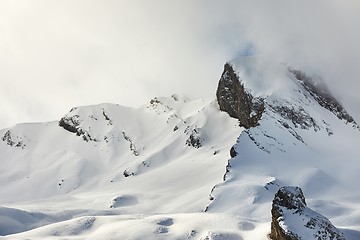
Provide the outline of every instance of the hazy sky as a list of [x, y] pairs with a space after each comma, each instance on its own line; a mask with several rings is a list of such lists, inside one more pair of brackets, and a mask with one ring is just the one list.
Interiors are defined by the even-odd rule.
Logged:
[[338, 96], [356, 119], [360, 123], [360, 0], [265, 0], [261, 1], [223, 0], [80, 0], [0, 0], [0, 128], [8, 127], [19, 122], [57, 120], [73, 106], [110, 102], [130, 106], [140, 106], [156, 96], [168, 96], [174, 93], [182, 93], [191, 97], [209, 96], [214, 95], [224, 62], [238, 56], [253, 54], [266, 56], [283, 61], [324, 77], [333, 92]]

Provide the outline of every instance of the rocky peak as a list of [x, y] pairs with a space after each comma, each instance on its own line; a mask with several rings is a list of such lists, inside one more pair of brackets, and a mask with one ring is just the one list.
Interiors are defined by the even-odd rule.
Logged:
[[253, 97], [250, 92], [245, 89], [238, 76], [235, 72], [232, 65], [228, 63], [224, 64], [224, 70], [220, 79], [218, 86], [216, 95], [217, 97], [217, 101], [220, 107], [220, 110], [228, 113], [231, 117], [239, 119], [240, 125], [246, 128], [257, 126], [260, 119], [264, 110], [264, 103], [262, 98]]
[[[218, 103], [221, 111], [227, 112], [231, 117], [239, 119], [240, 125], [248, 129], [259, 125], [259, 120], [262, 118], [265, 108], [270, 107], [269, 111], [274, 111], [278, 113], [283, 117], [291, 120], [295, 128], [299, 127], [303, 129], [313, 128], [316, 132], [320, 127], [312, 117], [306, 111], [304, 106], [311, 100], [309, 96], [321, 106], [329, 111], [338, 118], [360, 130], [360, 126], [356, 123], [354, 119], [345, 109], [342, 105], [332, 94], [321, 77], [310, 76], [302, 71], [289, 67], [283, 69], [283, 74], [276, 75], [276, 71], [265, 71], [265, 73], [257, 69], [259, 62], [254, 62], [250, 61], [244, 61], [228, 63], [224, 64], [224, 70], [219, 81], [216, 94]], [[275, 78], [288, 80], [289, 72], [297, 84], [292, 86], [298, 92], [303, 92], [303, 94], [291, 96], [275, 91], [266, 96], [266, 101], [261, 97], [256, 97], [252, 94], [252, 90], [263, 95], [264, 90], [257, 91], [263, 88], [262, 82], [267, 82], [267, 78], [271, 79]], [[251, 86], [255, 88], [250, 90], [246, 88], [244, 80], [246, 80], [246, 87]], [[271, 68], [277, 69], [276, 65], [272, 66], [270, 62]], [[267, 98], [272, 94], [273, 98]], [[237, 73], [241, 73], [241, 78]], [[266, 65], [263, 66], [266, 70]]]
[[272, 215], [271, 230], [270, 236], [272, 240], [299, 240], [303, 239], [332, 240], [345, 240], [342, 234], [327, 218], [316, 212], [310, 209], [306, 205], [305, 198], [300, 187], [292, 187], [288, 186], [286, 187], [281, 187], [275, 195], [273, 202], [271, 211]]
[[305, 198], [301, 189], [302, 188], [289, 186], [287, 187], [283, 187], [279, 189], [275, 196], [273, 203], [273, 205], [278, 206], [284, 207], [289, 210], [294, 209], [298, 211], [302, 211], [306, 206]]

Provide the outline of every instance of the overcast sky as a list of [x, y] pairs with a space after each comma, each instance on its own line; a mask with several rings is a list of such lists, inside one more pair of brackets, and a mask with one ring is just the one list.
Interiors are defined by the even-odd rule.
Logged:
[[275, 58], [324, 77], [330, 88], [341, 100], [360, 123], [360, 0], [267, 0], [262, 1], [222, 0], [82, 0], [0, 0], [0, 129], [22, 122], [57, 120], [74, 106], [111, 102], [129, 106], [140, 106], [156, 96], [168, 96], [174, 93], [182, 93], [191, 97], [210, 96], [214, 94], [225, 62], [238, 56], [255, 54]]

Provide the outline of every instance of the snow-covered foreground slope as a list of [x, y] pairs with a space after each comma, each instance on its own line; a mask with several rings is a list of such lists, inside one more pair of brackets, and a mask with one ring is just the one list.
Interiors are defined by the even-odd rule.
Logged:
[[[74, 108], [59, 121], [47, 123], [20, 124], [10, 129], [0, 130], [0, 184], [0, 231], [1, 239], [267, 239], [270, 232], [271, 206], [274, 195], [281, 186], [292, 185], [302, 187], [310, 208], [324, 215], [350, 239], [360, 239], [360, 191], [358, 185], [360, 131], [356, 123], [337, 102], [328, 95], [324, 86], [320, 93], [310, 84], [307, 76], [283, 65], [260, 61], [255, 58], [234, 60], [224, 71], [219, 88], [224, 86], [220, 107], [216, 98], [192, 100], [182, 96], [174, 95], [168, 98], [156, 98], [137, 110], [110, 104]], [[225, 103], [230, 110], [239, 103], [232, 98], [232, 83], [228, 80], [240, 82], [241, 103], [234, 113], [239, 120], [220, 110]]]
[[[16, 208], [29, 211], [23, 215], [33, 216], [35, 212], [45, 213], [46, 217], [40, 218], [32, 218], [26, 222], [22, 222], [9, 209], [0, 212], [5, 222], [9, 223], [12, 217], [14, 223], [12, 229], [2, 224], [1, 233], [6, 234], [26, 230], [34, 226], [85, 215], [141, 214], [202, 212], [206, 206], [211, 188], [222, 179], [231, 146], [241, 130], [236, 119], [229, 118], [226, 113], [220, 112], [214, 99], [191, 100], [175, 95], [170, 98], [153, 99], [150, 103], [138, 109], [129, 109], [117, 105], [107, 104], [72, 109], [60, 122], [67, 122], [60, 127], [58, 122], [26, 124], [20, 124], [12, 128], [1, 131], [0, 151], [2, 155], [0, 177], [1, 205], [11, 208], [14, 212]], [[79, 133], [70, 132], [70, 126], [75, 127]]]
[[[130, 109], [115, 105], [107, 104], [73, 109], [63, 118], [84, 134], [78, 135], [59, 126], [58, 122], [33, 124], [22, 124], [8, 130], [2, 130], [1, 134], [6, 140], [1, 142], [2, 161], [1, 181], [5, 183], [0, 188], [3, 203], [24, 202], [58, 196], [69, 199], [63, 203], [71, 208], [73, 200], [93, 209], [110, 207], [112, 200], [117, 197], [126, 199], [127, 205], [138, 206], [122, 206], [122, 212], [140, 213], [153, 212], [170, 212], [198, 211], [203, 208], [212, 185], [222, 179], [225, 164], [232, 143], [241, 130], [237, 125], [237, 121], [218, 111], [216, 103], [206, 100], [188, 101], [184, 99], [154, 99], [147, 105], [139, 109]], [[92, 197], [93, 191], [100, 191], [102, 196], [100, 199]]]
[[102, 239], [113, 240], [118, 239], [209, 239], [225, 239], [230, 240], [253, 239], [265, 239], [268, 232], [268, 224], [260, 222], [254, 222], [250, 220], [236, 216], [221, 214], [197, 213], [186, 213], [188, 214], [142, 215], [136, 215], [98, 216], [82, 217], [63, 222], [52, 224], [23, 233], [11, 235], [1, 239]]

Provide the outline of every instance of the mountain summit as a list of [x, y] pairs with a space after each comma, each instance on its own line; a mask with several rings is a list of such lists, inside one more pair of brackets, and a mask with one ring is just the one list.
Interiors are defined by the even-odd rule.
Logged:
[[[197, 239], [268, 239], [273, 217], [271, 210], [274, 197], [283, 186], [299, 186], [307, 197], [307, 206], [330, 220], [347, 240], [360, 239], [358, 175], [358, 162], [360, 135], [359, 127], [355, 121], [318, 78], [309, 77], [305, 72], [259, 58], [249, 57], [226, 62], [214, 97], [194, 100], [175, 94], [170, 97], [156, 97], [140, 108], [134, 109], [112, 104], [103, 104], [73, 108], [56, 122], [19, 124], [11, 128], [1, 130], [0, 205], [0, 239]], [[304, 234], [301, 223], [296, 228], [300, 237]]]
[[[241, 126], [248, 128], [257, 126], [265, 107], [276, 108], [271, 98], [277, 97], [277, 100], [288, 100], [290, 104], [295, 98], [298, 103], [302, 103], [305, 105], [312, 100], [316, 102], [322, 107], [330, 111], [339, 118], [359, 129], [360, 127], [348, 113], [338, 100], [333, 96], [323, 81], [318, 77], [314, 78], [307, 76], [304, 72], [288, 67], [283, 66], [282, 77], [280, 74], [272, 76], [275, 77], [274, 84], [283, 84], [291, 87], [286, 90], [289, 95], [285, 98], [282, 96], [276, 96], [278, 92], [274, 92], [264, 97], [255, 96], [251, 93], [252, 89], [245, 89], [246, 78], [261, 77], [261, 73], [257, 73], [256, 70], [250, 70], [241, 65], [238, 72], [233, 69], [236, 63], [226, 63], [218, 85], [216, 96], [221, 111], [227, 112], [231, 117], [238, 118]], [[301, 115], [289, 111], [285, 113], [279, 113], [280, 115], [285, 114], [294, 122], [301, 121]], [[276, 78], [287, 78], [285, 82], [276, 81]], [[294, 91], [304, 94], [303, 95], [293, 94]], [[266, 99], [270, 99], [270, 101], [263, 101]], [[253, 64], [259, 64], [253, 61]]]

